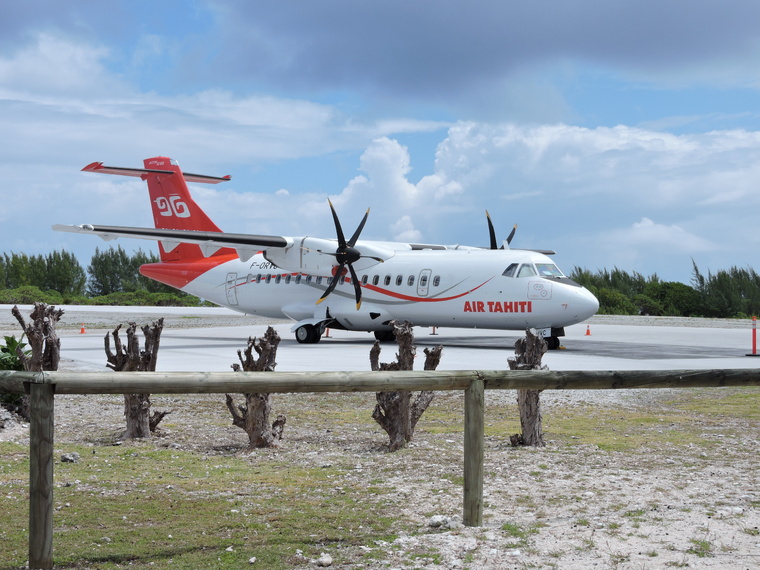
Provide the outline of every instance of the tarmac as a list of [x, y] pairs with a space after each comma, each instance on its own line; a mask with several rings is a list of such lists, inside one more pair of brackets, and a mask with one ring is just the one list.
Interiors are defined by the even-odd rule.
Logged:
[[[165, 316], [157, 371], [228, 371], [237, 360], [237, 351], [245, 349], [248, 336], [260, 337], [271, 323], [282, 338], [277, 355], [277, 371], [336, 371], [369, 370], [369, 353], [375, 338], [371, 333], [332, 330], [318, 344], [298, 344], [290, 330], [292, 323], [284, 321], [266, 322], [222, 308], [116, 307], [67, 306], [60, 326], [62, 369], [96, 371], [105, 369], [104, 336], [119, 324], [133, 321], [141, 326]], [[747, 355], [752, 353], [752, 320], [710, 321], [697, 319], [607, 318], [602, 316], [567, 328], [561, 349], [547, 352], [542, 362], [552, 370], [644, 370], [760, 368], [760, 360]], [[523, 332], [446, 328], [415, 328], [415, 338], [421, 368], [424, 348], [440, 344], [444, 347], [439, 370], [495, 370], [508, 368], [507, 359], [514, 356], [514, 344]], [[10, 305], [0, 305], [0, 333], [19, 335], [20, 327], [10, 316]], [[383, 344], [380, 360], [386, 362], [395, 359], [395, 343]], [[22, 315], [29, 315], [31, 307], [21, 306]]]

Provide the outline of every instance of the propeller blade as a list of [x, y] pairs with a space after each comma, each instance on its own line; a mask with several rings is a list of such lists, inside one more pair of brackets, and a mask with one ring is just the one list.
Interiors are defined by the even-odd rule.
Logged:
[[342, 248], [346, 246], [346, 243], [342, 228], [339, 219], [332, 203], [328, 198], [328, 201], [332, 214], [334, 221], [337, 236], [338, 240], [339, 248]]
[[511, 244], [512, 239], [513, 239], [516, 232], [517, 226], [517, 224], [515, 224], [512, 229], [506, 240], [508, 245]]
[[362, 299], [361, 286], [358, 277], [351, 263], [348, 266], [355, 291], [356, 301], [356, 309], [359, 310], [361, 305], [361, 297]]
[[370, 214], [370, 209], [368, 208], [364, 216], [356, 230], [350, 240], [348, 242], [346, 246], [351, 247], [355, 246], [357, 240], [368, 218], [369, 212]]
[[331, 282], [325, 291], [316, 304], [320, 303], [328, 296], [333, 292], [337, 285], [343, 273], [344, 268], [345, 264], [341, 263], [337, 268]]
[[489, 213], [486, 209], [486, 213], [489, 233], [490, 243], [490, 249], [494, 250], [498, 248], [496, 239], [495, 230]]

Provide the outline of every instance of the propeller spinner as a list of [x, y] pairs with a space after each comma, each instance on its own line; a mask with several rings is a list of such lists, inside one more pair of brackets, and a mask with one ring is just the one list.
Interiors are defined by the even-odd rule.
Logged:
[[331, 282], [323, 294], [317, 302], [317, 305], [333, 292], [337, 285], [340, 277], [344, 275], [345, 269], [347, 266], [355, 290], [356, 306], [357, 311], [360, 308], [362, 295], [360, 282], [353, 266], [354, 263], [363, 257], [369, 257], [378, 261], [383, 262], [382, 258], [371, 256], [363, 256], [359, 250], [354, 247], [366, 222], [370, 211], [368, 208], [359, 225], [350, 239], [346, 241], [338, 216], [331, 201], [328, 200], [335, 225], [338, 242], [338, 247], [334, 253], [323, 252], [336, 258], [338, 265], [333, 272], [333, 277]]

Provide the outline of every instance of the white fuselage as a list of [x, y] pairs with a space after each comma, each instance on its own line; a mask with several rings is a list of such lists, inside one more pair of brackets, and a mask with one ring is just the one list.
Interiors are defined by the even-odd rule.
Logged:
[[485, 328], [507, 330], [543, 329], [548, 331], [578, 323], [592, 316], [598, 308], [598, 301], [590, 292], [562, 275], [550, 259], [543, 254], [520, 250], [447, 249], [443, 250], [397, 251], [389, 260], [356, 270], [362, 285], [362, 305], [356, 310], [354, 286], [348, 277], [344, 278], [331, 295], [319, 306], [316, 302], [327, 287], [330, 278], [281, 270], [259, 253], [246, 261], [232, 260], [213, 268], [185, 286], [183, 290], [240, 312], [274, 318], [289, 318], [299, 322], [319, 322], [329, 318], [348, 330], [386, 330], [391, 319], [409, 320], [414, 326], [444, 326]]

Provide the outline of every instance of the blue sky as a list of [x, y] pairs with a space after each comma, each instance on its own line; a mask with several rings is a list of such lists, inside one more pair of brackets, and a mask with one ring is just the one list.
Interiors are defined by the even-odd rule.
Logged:
[[[593, 270], [614, 267], [689, 283], [693, 259], [704, 273], [736, 266], [760, 268], [757, 258], [760, 240], [760, 5], [755, 1], [663, 1], [549, 0], [527, 4], [489, 0], [466, 4], [449, 0], [362, 2], [348, 0], [253, 2], [228, 0], [63, 2], [31, 0], [0, 5], [0, 251], [34, 254], [65, 248], [86, 265], [96, 248], [109, 245], [96, 238], [51, 232], [52, 223], [151, 225], [147, 191], [138, 180], [79, 172], [89, 162], [139, 167], [145, 157], [172, 156], [189, 172], [233, 176], [230, 184], [191, 186], [194, 195], [221, 228], [234, 232], [334, 236], [327, 198], [334, 201], [345, 229], [355, 227], [367, 206], [373, 210], [362, 237], [487, 246], [486, 208], [503, 239], [518, 222], [514, 247], [556, 249], [556, 261], [568, 273], [575, 265]], [[128, 251], [147, 244], [120, 240]]]

